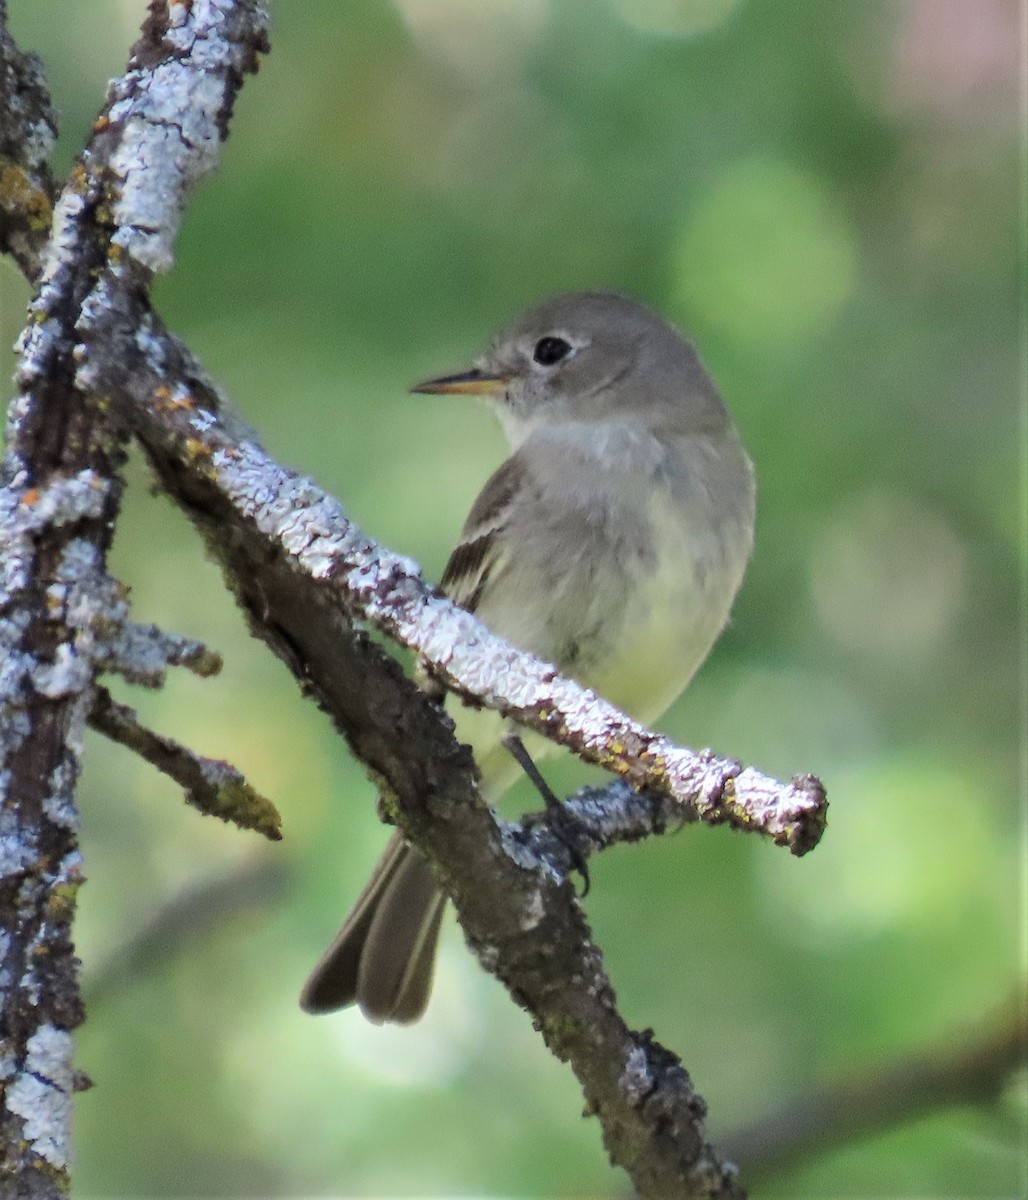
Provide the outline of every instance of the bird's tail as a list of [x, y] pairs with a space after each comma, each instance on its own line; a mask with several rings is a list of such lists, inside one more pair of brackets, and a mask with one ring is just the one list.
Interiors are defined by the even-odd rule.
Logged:
[[431, 990], [437, 941], [445, 899], [425, 861], [409, 848], [399, 833], [393, 833], [369, 881], [340, 930], [307, 981], [300, 998], [301, 1008], [310, 1013], [327, 1013], [357, 1002], [366, 1018], [374, 1022], [414, 1023], [424, 1012]]
[[[328, 1013], [356, 1003], [371, 1022], [411, 1023], [419, 1019], [427, 1006], [433, 981], [435, 952], [445, 899], [425, 861], [407, 846], [399, 832], [393, 833], [368, 882], [336, 936], [307, 981], [300, 998], [301, 1007], [309, 1013]], [[458, 740], [471, 745], [480, 770], [480, 788], [488, 803], [502, 796], [521, 773], [521, 768], [502, 743], [507, 722], [495, 710], [466, 708], [450, 697], [447, 707], [455, 721]], [[536, 759], [553, 749], [553, 744], [536, 735], [525, 733], [524, 741]]]

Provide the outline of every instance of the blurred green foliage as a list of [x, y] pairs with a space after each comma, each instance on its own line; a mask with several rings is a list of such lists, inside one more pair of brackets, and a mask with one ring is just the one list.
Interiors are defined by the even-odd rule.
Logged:
[[[180, 236], [177, 269], [157, 286], [157, 303], [279, 455], [334, 491], [369, 532], [438, 575], [472, 497], [504, 452], [487, 415], [458, 399], [405, 396], [410, 380], [465, 363], [493, 327], [526, 303], [555, 290], [608, 285], [641, 296], [690, 330], [731, 405], [757, 466], [761, 492], [757, 550], [730, 629], [663, 726], [684, 745], [711, 745], [779, 775], [814, 770], [830, 784], [831, 824], [821, 848], [801, 861], [758, 841], [704, 828], [604, 856], [586, 905], [627, 1015], [681, 1053], [709, 1104], [714, 1137], [819, 1084], [982, 1031], [1024, 979], [1025, 510], [1023, 137], [1017, 0], [313, 0], [274, 6], [273, 52], [243, 91], [220, 172], [197, 193]], [[618, 1190], [574, 1083], [449, 928], [429, 1017], [413, 1030], [374, 1030], [353, 1013], [316, 1020], [299, 1013], [295, 994], [383, 843], [371, 787], [323, 718], [245, 630], [186, 521], [148, 488], [136, 463], [113, 564], [132, 585], [137, 615], [205, 639], [227, 659], [218, 680], [177, 676], [161, 694], [126, 696], [155, 727], [236, 764], [283, 809], [286, 842], [270, 849], [183, 808], [172, 786], [102, 739], [91, 739], [81, 795], [89, 886], [82, 891], [79, 946], [88, 982], [171, 896], [256, 854], [290, 866], [289, 895], [216, 923], [144, 977], [104, 991], [79, 1038], [79, 1063], [99, 1085], [77, 1101], [77, 1192], [83, 1196], [386, 1195], [602, 1195]], [[1014, 1196], [1025, 1189], [1023, 1074], [997, 1106], [940, 1113], [809, 1161], [758, 1189], [759, 1196]], [[11, 0], [13, 32], [44, 57], [63, 121], [59, 166], [69, 166], [144, 14], [141, 0], [50, 0]], [[27, 292], [9, 264], [0, 264], [3, 345], [18, 332]], [[548, 772], [568, 790], [589, 776], [571, 761]]]

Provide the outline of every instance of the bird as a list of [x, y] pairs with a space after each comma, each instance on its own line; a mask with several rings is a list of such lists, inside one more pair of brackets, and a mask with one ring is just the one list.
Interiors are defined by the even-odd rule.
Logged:
[[[476, 498], [441, 579], [441, 590], [495, 633], [595, 691], [641, 723], [652, 724], [686, 687], [724, 628], [752, 552], [755, 517], [755, 472], [726, 406], [692, 343], [653, 309], [618, 292], [588, 291], [558, 295], [528, 309], [499, 330], [469, 368], [414, 385], [412, 393], [469, 395], [487, 400], [502, 426], [511, 452]], [[349, 915], [306, 983], [299, 1000], [304, 1011], [324, 1014], [356, 1003], [371, 1022], [409, 1024], [421, 1018], [429, 1001], [444, 898], [426, 861], [395, 831]], [[460, 741], [470, 743], [480, 770], [482, 793], [492, 804], [511, 786], [523, 769], [508, 749], [510, 725], [492, 710], [464, 707], [453, 695], [446, 699]], [[533, 761], [555, 747], [538, 734], [527, 734]]]

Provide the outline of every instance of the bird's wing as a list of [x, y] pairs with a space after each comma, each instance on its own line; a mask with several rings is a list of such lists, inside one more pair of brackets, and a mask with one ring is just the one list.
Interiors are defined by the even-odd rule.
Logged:
[[487, 584], [502, 562], [505, 542], [504, 533], [514, 504], [530, 481], [520, 457], [514, 455], [503, 463], [486, 483], [472, 507], [463, 530], [461, 539], [451, 554], [441, 580], [441, 587], [453, 601], [473, 613]]

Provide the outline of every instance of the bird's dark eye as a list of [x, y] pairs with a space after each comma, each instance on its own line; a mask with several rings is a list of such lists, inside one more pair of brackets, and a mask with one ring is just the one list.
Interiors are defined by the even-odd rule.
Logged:
[[533, 356], [535, 362], [545, 366], [552, 365], [558, 362], [569, 354], [572, 349], [571, 345], [563, 338], [556, 336], [545, 336], [538, 341], [534, 347]]

